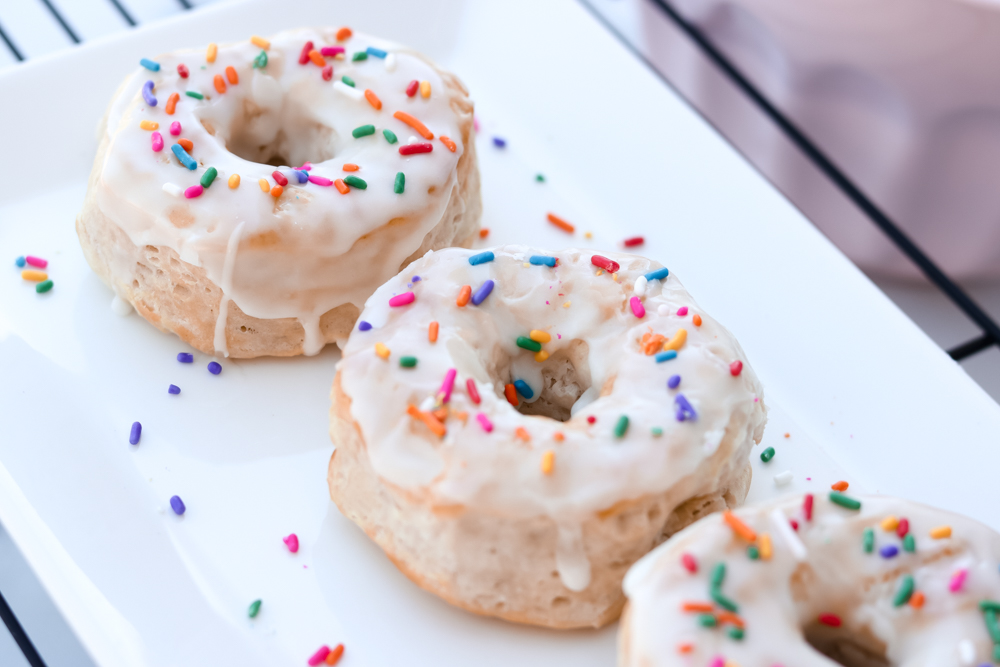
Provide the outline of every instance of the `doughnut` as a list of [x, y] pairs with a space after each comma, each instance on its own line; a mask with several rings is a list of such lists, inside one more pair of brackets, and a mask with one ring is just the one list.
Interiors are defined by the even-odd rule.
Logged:
[[1000, 534], [968, 518], [888, 496], [851, 496], [835, 492], [799, 495], [706, 517], [678, 533], [633, 566], [623, 584], [629, 600], [619, 628], [619, 666], [653, 667], [657, 665], [831, 667], [988, 665], [1000, 661]]
[[365, 301], [376, 288], [428, 250], [457, 245], [468, 247], [478, 232], [481, 204], [473, 131], [473, 104], [460, 80], [411, 50], [345, 29], [293, 29], [271, 37], [144, 59], [117, 91], [99, 128], [99, 147], [76, 228], [88, 263], [106, 284], [148, 321], [206, 353], [237, 357], [314, 355], [327, 343], [345, 341]]
[[625, 600], [620, 585], [628, 566], [671, 534], [699, 516], [742, 503], [750, 482], [749, 452], [762, 435], [766, 417], [761, 387], [734, 337], [696, 305], [677, 279], [658, 263], [633, 255], [572, 249], [554, 253], [513, 245], [477, 252], [455, 248], [430, 252], [374, 292], [348, 340], [332, 386], [331, 435], [336, 447], [327, 472], [331, 496], [342, 513], [360, 526], [410, 579], [448, 602], [476, 613], [553, 628], [598, 627], [616, 619]]

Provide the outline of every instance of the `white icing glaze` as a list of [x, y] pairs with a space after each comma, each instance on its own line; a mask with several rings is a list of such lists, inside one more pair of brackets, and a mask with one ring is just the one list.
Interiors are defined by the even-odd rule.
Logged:
[[121, 298], [116, 294], [113, 298], [110, 305], [113, 312], [120, 317], [126, 317], [132, 313], [134, 309], [129, 302]]
[[[456, 165], [464, 150], [457, 117], [450, 105], [452, 97], [437, 71], [419, 55], [388, 42], [356, 33], [346, 41], [336, 42], [335, 30], [306, 29], [283, 32], [271, 38], [266, 68], [253, 69], [253, 60], [262, 50], [248, 42], [219, 46], [215, 63], [207, 64], [204, 49], [177, 52], [157, 58], [159, 72], [138, 69], [126, 82], [109, 109], [107, 131], [110, 142], [98, 184], [97, 205], [138, 244], [171, 247], [183, 260], [202, 267], [225, 294], [220, 311], [232, 300], [243, 312], [261, 319], [297, 317], [306, 330], [306, 354], [315, 354], [322, 346], [318, 317], [343, 303], [362, 304], [376, 286], [392, 276], [438, 222], [457, 182]], [[290, 181], [278, 200], [261, 191], [257, 181], [264, 177], [272, 187], [275, 167], [241, 158], [227, 150], [227, 145], [245, 152], [274, 143], [293, 168], [311, 160], [312, 174], [334, 180], [348, 175], [341, 166], [356, 163], [369, 187], [342, 195], [333, 187], [298, 183], [288, 167], [280, 169]], [[421, 120], [434, 135], [432, 153], [403, 156], [397, 150], [413, 130], [392, 115], [399, 109]], [[346, 47], [346, 59], [327, 58], [334, 70], [334, 82], [324, 81], [317, 65], [297, 63], [305, 41], [312, 40], [317, 50], [330, 44]], [[172, 122], [181, 123], [181, 136], [192, 141], [197, 170], [185, 169], [170, 150], [177, 138], [168, 131]], [[200, 197], [188, 200], [182, 193], [214, 165], [219, 175]], [[228, 284], [224, 284], [229, 242], [238, 226], [246, 225]], [[373, 56], [362, 62], [351, 62], [351, 54], [373, 46], [391, 52], [392, 66]], [[227, 66], [235, 67], [240, 81], [219, 94], [212, 83], [215, 75], [225, 76]], [[151, 149], [151, 132], [139, 128], [141, 120], [157, 121], [165, 146], [159, 153]], [[428, 98], [404, 94], [408, 82], [427, 79], [435, 92]], [[139, 92], [147, 79], [155, 82], [156, 107], [147, 105]], [[359, 240], [394, 220], [393, 231], [372, 244]], [[375, 124], [376, 134], [355, 139], [351, 131], [365, 124]], [[397, 171], [406, 173], [406, 191], [400, 195], [392, 191]], [[216, 350], [225, 353], [223, 312], [216, 334]], [[363, 96], [369, 88], [382, 100], [382, 110], [375, 110]], [[181, 93], [174, 116], [164, 112], [170, 94]], [[231, 190], [226, 183], [232, 174], [240, 174], [241, 186]], [[389, 144], [381, 130], [393, 130], [401, 143]], [[458, 145], [454, 154], [438, 139], [448, 136]], [[180, 78], [176, 67], [183, 62], [190, 71], [189, 79]], [[354, 89], [340, 82], [344, 74], [357, 82]], [[205, 94], [200, 101], [184, 95], [187, 90]], [[251, 121], [247, 109], [260, 115]], [[352, 95], [338, 94], [345, 87]]]
[[[623, 633], [621, 666], [720, 665], [770, 666], [826, 667], [834, 664], [805, 641], [802, 628], [839, 633], [839, 637], [874, 638], [871, 647], [884, 643], [886, 664], [896, 667], [945, 667], [962, 664], [991, 664], [993, 649], [979, 601], [1000, 599], [1000, 534], [967, 518], [891, 497], [859, 496], [863, 507], [857, 512], [832, 504], [825, 495], [815, 497], [812, 521], [806, 521], [802, 512], [802, 495], [736, 511], [735, 515], [758, 534], [769, 533], [774, 549], [769, 560], [750, 560], [747, 545], [716, 513], [686, 528], [635, 564], [625, 578], [624, 589], [629, 598], [628, 630]], [[683, 602], [710, 602], [710, 572], [719, 561], [727, 564], [721, 592], [736, 604], [746, 626], [743, 640], [728, 637], [729, 626], [701, 628], [697, 613], [681, 611]], [[914, 553], [905, 551], [898, 534], [879, 525], [887, 515], [907, 519], [916, 545]], [[906, 574], [914, 577], [915, 590], [924, 596], [923, 607], [893, 604]], [[838, 632], [817, 624], [820, 614], [835, 614], [843, 621]], [[863, 551], [864, 530], [873, 528], [875, 541], [872, 553]], [[691, 574], [680, 561], [685, 552], [695, 558], [699, 572]], [[931, 539], [931, 529], [951, 525], [951, 538]], [[955, 574], [963, 569], [969, 572], [958, 591], [949, 590]], [[879, 552], [885, 546], [897, 546], [899, 555], [884, 559]], [[678, 647], [691, 644], [691, 652], [681, 656]], [[797, 533], [790, 528], [788, 518], [800, 523]]]
[[[638, 320], [628, 306], [635, 278], [662, 266], [638, 256], [603, 253], [622, 265], [618, 275], [602, 274], [591, 263], [592, 251], [570, 250], [551, 253], [516, 245], [493, 249], [496, 260], [472, 267], [467, 259], [476, 252], [456, 248], [429, 253], [380, 288], [368, 301], [360, 319], [374, 326], [370, 331], [353, 330], [338, 366], [344, 392], [352, 398], [351, 414], [361, 430], [375, 471], [382, 479], [435, 505], [462, 505], [490, 513], [521, 517], [550, 516], [559, 527], [558, 567], [566, 587], [579, 591], [589, 580], [589, 564], [581, 550], [580, 526], [588, 517], [621, 501], [680, 487], [678, 501], [715, 490], [719, 479], [745, 467], [754, 436], [762, 432], [766, 411], [760, 400], [762, 389], [734, 338], [696, 305], [675, 276], [649, 282], [645, 294], [646, 317]], [[570, 421], [520, 414], [503, 396], [504, 384], [523, 378], [534, 391], [534, 402], [541, 394], [542, 370], [579, 346], [578, 339], [590, 346], [575, 370], [592, 385], [577, 401]], [[443, 439], [406, 414], [409, 403], [429, 410], [448, 369], [458, 369]], [[676, 359], [659, 364], [639, 349], [638, 341], [649, 330], [671, 337], [683, 326], [688, 336]], [[552, 340], [542, 345], [553, 356], [541, 364], [514, 341], [534, 329], [549, 332]], [[481, 305], [456, 306], [456, 299], [463, 284], [477, 290], [488, 278], [497, 284]], [[674, 400], [682, 393], [699, 413], [695, 421], [677, 421]], [[409, 291], [417, 295], [414, 304], [391, 308], [390, 297]], [[558, 257], [556, 268], [526, 264], [533, 254]], [[539, 469], [544, 451], [555, 451], [554, 469], [548, 476]], [[690, 308], [685, 317], [657, 315], [657, 306], [669, 304], [674, 314], [681, 305]], [[628, 415], [631, 424], [623, 439], [612, 434], [621, 415]], [[728, 447], [718, 448], [719, 438], [731, 420], [735, 431]], [[472, 377], [482, 402], [474, 405], [465, 384]], [[669, 391], [665, 382], [675, 373], [682, 377], [679, 389]], [[439, 322], [437, 343], [428, 341], [428, 324]], [[494, 424], [488, 434], [476, 419], [480, 411]], [[743, 374], [733, 377], [728, 364], [743, 359]], [[387, 361], [375, 354], [378, 341], [392, 351]], [[401, 368], [401, 356], [416, 356], [416, 368]], [[528, 443], [516, 435], [521, 426], [531, 435]], [[691, 323], [695, 313], [702, 317], [701, 327]], [[652, 427], [662, 428], [662, 436], [653, 435]], [[464, 424], [457, 412], [469, 413]]]

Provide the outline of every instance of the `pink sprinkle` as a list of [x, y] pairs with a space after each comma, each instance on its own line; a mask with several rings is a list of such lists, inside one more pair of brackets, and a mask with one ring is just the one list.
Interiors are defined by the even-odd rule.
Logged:
[[633, 314], [638, 318], [644, 317], [645, 313], [645, 309], [641, 301], [638, 296], [633, 296], [630, 300], [630, 304]]
[[468, 378], [466, 383], [468, 394], [473, 403], [478, 405], [481, 401], [481, 399], [474, 381], [472, 378]]
[[308, 663], [311, 667], [315, 667], [324, 661], [331, 651], [328, 646], [325, 645], [321, 647], [309, 658]]
[[283, 538], [283, 542], [284, 542], [291, 553], [297, 553], [299, 549], [299, 539], [295, 533], [291, 533], [286, 537]]
[[487, 416], [483, 413], [478, 413], [476, 416], [477, 421], [479, 422], [485, 432], [490, 433], [493, 429], [493, 425]]
[[321, 55], [325, 57], [332, 57], [345, 52], [345, 48], [340, 46], [328, 46], [326, 47], [322, 47], [320, 51]]
[[949, 585], [949, 590], [954, 593], [959, 591], [962, 587], [968, 575], [968, 569], [959, 569], [953, 576]]
[[181, 132], [181, 125], [178, 121], [173, 121], [170, 126], [169, 131], [172, 136], [179, 136]]
[[696, 559], [692, 555], [688, 553], [683, 553], [681, 559], [682, 564], [689, 572], [693, 574], [697, 573], [698, 568]]
[[677, 314], [679, 317], [683, 317], [687, 315], [688, 311], [688, 307], [681, 307], [677, 309]]
[[197, 198], [203, 193], [204, 189], [201, 185], [195, 185], [186, 189], [184, 193], [185, 197], [189, 199]]
[[716, 656], [710, 664], [709, 667], [725, 667], [725, 659], [721, 656]]
[[412, 292], [407, 292], [394, 296], [389, 301], [389, 307], [399, 307], [415, 302], [415, 294]]
[[151, 139], [152, 149], [155, 152], [161, 152], [164, 146], [164, 141], [162, 135], [158, 131], [154, 131], [151, 135]]
[[313, 165], [309, 162], [305, 162], [299, 169], [300, 170], [311, 171]]
[[44, 259], [30, 255], [25, 257], [26, 264], [40, 268], [44, 268], [47, 267], [48, 261]]
[[327, 178], [319, 176], [313, 175], [308, 175], [308, 181], [314, 184], [322, 186], [331, 186], [333, 183], [333, 181]]
[[474, 116], [474, 130], [479, 133], [480, 128], [480, 124], [478, 118], [479, 117]]
[[321, 72], [322, 79], [325, 81], [330, 81], [333, 76], [333, 65], [326, 65]]
[[452, 368], [447, 371], [438, 394], [443, 404], [450, 401], [450, 397], [452, 392], [457, 373], [456, 369]]

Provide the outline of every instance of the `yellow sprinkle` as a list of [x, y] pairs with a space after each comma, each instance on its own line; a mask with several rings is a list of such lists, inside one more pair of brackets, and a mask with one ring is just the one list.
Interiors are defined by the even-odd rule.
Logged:
[[882, 520], [880, 524], [882, 529], [887, 532], [895, 531], [899, 524], [899, 519], [896, 517], [891, 515], [886, 517]]
[[548, 352], [544, 350], [542, 350], [534, 354], [535, 361], [540, 363], [545, 361], [550, 356]]
[[140, 123], [140, 128], [144, 130], [151, 131], [157, 130], [159, 128], [159, 124], [157, 122], [146, 120], [142, 120]]
[[598, 276], [599, 276], [603, 275], [604, 271], [602, 269], [598, 269], [595, 275]]
[[552, 450], [547, 450], [542, 454], [541, 467], [542, 472], [547, 475], [552, 473], [554, 466], [555, 452]]
[[337, 53], [334, 57], [335, 60], [345, 60], [345, 53], [343, 52], [339, 52], [341, 53]]
[[47, 272], [42, 271], [26, 269], [21, 272], [21, 279], [26, 280], [40, 282], [48, 279]]
[[669, 350], [678, 350], [685, 344], [687, 335], [686, 329], [682, 328], [675, 333], [673, 338], [664, 343], [663, 348], [664, 351]]
[[383, 359], [388, 359], [390, 355], [390, 350], [383, 343], [379, 342], [375, 345], [376, 354]]
[[763, 560], [770, 560], [772, 553], [772, 544], [771, 539], [768, 533], [761, 533], [758, 537], [758, 545], [760, 558]]
[[260, 187], [263, 192], [270, 192], [270, 185], [266, 178], [261, 178], [258, 182]]
[[530, 268], [530, 263], [526, 262], [522, 265], [526, 268]]
[[584, 233], [584, 237], [587, 239], [589, 239], [593, 237], [593, 236], [592, 232], [588, 232], [590, 231]]
[[234, 189], [238, 188], [240, 184], [241, 179], [239, 174], [233, 174], [228, 180], [228, 184], [229, 188]]
[[613, 272], [612, 277], [615, 282], [617, 282], [618, 278], [618, 274]]
[[206, 59], [208, 63], [214, 63], [216, 59], [217, 53], [218, 48], [216, 43], [210, 43], [207, 48]]
[[568, 301], [564, 303], [562, 307], [567, 308], [569, 308], [571, 305], [571, 301]]
[[270, 47], [270, 42], [263, 38], [255, 35], [250, 38], [251, 43], [260, 48], [267, 51]]
[[430, 82], [425, 80], [420, 83], [419, 87], [420, 95], [425, 99], [430, 97], [431, 93], [431, 87]]
[[951, 526], [942, 526], [934, 528], [930, 532], [930, 536], [934, 539], [942, 539], [951, 537], [952, 531]]
[[538, 330], [531, 330], [529, 335], [530, 339], [536, 342], [543, 343], [547, 343], [551, 341], [551, 335], [546, 332]]

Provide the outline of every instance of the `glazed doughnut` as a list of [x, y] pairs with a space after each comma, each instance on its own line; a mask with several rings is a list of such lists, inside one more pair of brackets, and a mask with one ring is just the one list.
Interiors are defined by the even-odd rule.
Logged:
[[573, 250], [550, 253], [518, 245], [479, 252], [453, 248], [429, 253], [380, 288], [369, 300], [344, 350], [332, 390], [331, 435], [336, 447], [329, 469], [330, 493], [343, 514], [362, 527], [408, 577], [424, 588], [467, 610], [513, 621], [560, 628], [599, 626], [616, 619], [624, 602], [620, 583], [627, 568], [647, 551], [698, 516], [742, 502], [750, 482], [749, 451], [762, 435], [766, 417], [761, 387], [734, 337], [696, 305], [675, 276], [657, 263], [632, 255]]
[[470, 244], [478, 231], [481, 205], [473, 138], [473, 105], [461, 81], [412, 50], [344, 29], [295, 29], [264, 39], [173, 53], [147, 61], [120, 86], [101, 125], [100, 143], [77, 230], [90, 266], [116, 293], [159, 329], [173, 332], [200, 351], [242, 357], [316, 354], [327, 342], [344, 342], [363, 304], [378, 286], [429, 249]]
[[966, 517], [895, 498], [881, 496], [851, 497], [833, 491], [827, 495], [801, 495], [703, 518], [636, 563], [623, 583], [629, 600], [619, 631], [619, 665], [650, 667], [657, 665], [831, 667], [838, 664], [854, 667], [931, 667], [992, 664], [1000, 660], [1000, 571], [1000, 534]]

